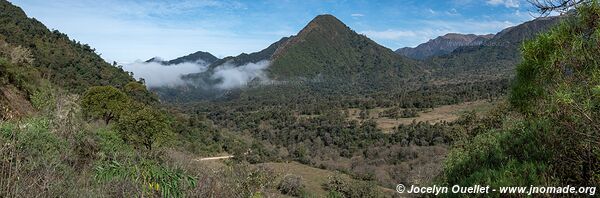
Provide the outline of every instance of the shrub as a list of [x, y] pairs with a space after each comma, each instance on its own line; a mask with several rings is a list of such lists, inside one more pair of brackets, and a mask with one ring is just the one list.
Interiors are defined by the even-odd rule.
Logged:
[[374, 182], [355, 181], [343, 178], [338, 172], [334, 175], [329, 177], [327, 183], [324, 184], [324, 189], [330, 192], [328, 197], [340, 197], [383, 197], [383, 195], [376, 186]]
[[302, 181], [302, 177], [295, 175], [290, 174], [285, 176], [284, 177], [280, 183], [278, 187], [278, 190], [282, 193], [286, 195], [295, 196], [300, 196], [303, 192], [305, 187]]
[[142, 193], [151, 195], [157, 193], [164, 197], [183, 197], [183, 192], [188, 188], [195, 187], [197, 183], [197, 179], [184, 173], [182, 169], [173, 169], [160, 165], [155, 162], [147, 160], [142, 160], [141, 162], [131, 163], [122, 163], [115, 161], [111, 161], [100, 164], [95, 169], [95, 177], [98, 182], [110, 182], [122, 180], [131, 181], [137, 183], [143, 191]]

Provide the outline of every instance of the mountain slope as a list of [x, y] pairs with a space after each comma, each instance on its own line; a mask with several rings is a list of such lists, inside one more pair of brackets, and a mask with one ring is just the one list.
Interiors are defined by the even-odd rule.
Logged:
[[0, 0], [0, 38], [9, 44], [16, 46], [21, 46], [31, 50], [35, 60], [32, 65], [40, 71], [43, 78], [48, 78], [53, 83], [78, 93], [82, 92], [88, 87], [95, 85], [112, 85], [121, 87], [127, 83], [134, 80], [128, 73], [119, 68], [112, 66], [104, 61], [90, 46], [73, 41], [66, 35], [55, 30], [53, 31], [48, 30], [43, 24], [36, 20], [28, 17], [23, 10], [4, 0]]
[[278, 79], [293, 77], [314, 77], [320, 75], [336, 77], [375, 77], [379, 78], [388, 77], [396, 77], [407, 74], [410, 71], [418, 69], [414, 67], [414, 63], [399, 56], [389, 49], [379, 45], [365, 36], [356, 33], [332, 15], [320, 15], [315, 18], [303, 29], [296, 35], [287, 40], [283, 45], [278, 48], [272, 58], [272, 64], [269, 68], [269, 73], [273, 78]]
[[184, 63], [196, 63], [200, 62], [202, 63], [211, 64], [219, 59], [213, 55], [207, 52], [200, 51], [184, 56], [172, 60], [166, 61], [160, 60], [160, 59], [156, 57], [150, 59], [144, 62], [157, 62], [166, 65], [174, 65]]
[[415, 59], [424, 59], [432, 56], [436, 56], [448, 54], [460, 47], [467, 46], [475, 46], [480, 45], [492, 38], [495, 35], [485, 35], [463, 34], [450, 33], [443, 36], [438, 37], [429, 41], [425, 43], [421, 44], [414, 48], [409, 47], [401, 48], [395, 51], [396, 53]]
[[271, 60], [273, 55], [277, 49], [289, 39], [288, 37], [285, 37], [270, 45], [266, 48], [258, 52], [251, 53], [249, 54], [243, 53], [237, 56], [229, 56], [214, 62], [209, 68], [214, 68], [223, 64], [228, 63], [235, 65], [241, 65], [249, 63], [255, 63], [264, 60]]
[[495, 45], [507, 44], [514, 45], [521, 45], [525, 40], [529, 40], [537, 36], [541, 32], [545, 32], [549, 30], [552, 26], [556, 25], [561, 17], [543, 17], [530, 21], [526, 22], [522, 24], [512, 27], [507, 28], [498, 33], [492, 38], [484, 44], [488, 46]]
[[494, 78], [508, 78], [513, 75], [515, 66], [521, 61], [521, 57], [519, 48], [524, 41], [531, 39], [543, 32], [547, 31], [561, 20], [561, 17], [543, 17], [512, 27], [506, 29], [496, 34], [493, 38], [478, 46], [465, 46], [457, 48], [450, 54], [438, 57], [433, 57], [426, 60], [428, 66], [432, 67], [436, 76], [456, 80], [467, 80], [466, 75], [475, 76], [480, 76], [485, 79]]

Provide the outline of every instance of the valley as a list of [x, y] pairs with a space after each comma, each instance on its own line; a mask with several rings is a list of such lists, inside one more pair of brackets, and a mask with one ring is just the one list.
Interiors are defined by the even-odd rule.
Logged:
[[[108, 63], [97, 50], [45, 25], [11, 2], [0, 0], [0, 179], [0, 197], [406, 197], [395, 190], [398, 184], [425, 186], [479, 185], [502, 186], [600, 186], [600, 77], [600, 19], [600, 6], [597, 1], [573, 1], [556, 14], [542, 15], [507, 27], [505, 21], [500, 32], [470, 33], [439, 32], [450, 25], [438, 24], [440, 29], [420, 33], [430, 38], [425, 43], [393, 50], [375, 41], [383, 35], [357, 29], [385, 23], [357, 13], [344, 15], [314, 14], [289, 36], [261, 32], [275, 39], [255, 52], [245, 52], [235, 56], [215, 56], [199, 45], [196, 52], [168, 60], [155, 57], [123, 66], [116, 62]], [[198, 9], [223, 9], [219, 1], [190, 9], [187, 4], [167, 8], [186, 12], [165, 12], [126, 17], [139, 20], [157, 17], [163, 20]], [[520, 9], [494, 1], [481, 4], [496, 9]], [[242, 23], [220, 23], [212, 27], [228, 28], [249, 25]], [[421, 29], [399, 32], [403, 36], [416, 36]], [[217, 33], [238, 38], [255, 35], [236, 33]], [[430, 18], [443, 13], [429, 8]], [[481, 196], [503, 197], [508, 195], [495, 193]], [[459, 17], [454, 12], [446, 12], [448, 18]], [[383, 37], [396, 38], [387, 34], [396, 32], [389, 29]], [[448, 197], [469, 195], [443, 194]], [[179, 18], [190, 21], [191, 15]], [[427, 197], [432, 195], [420, 194], [414, 197]], [[533, 2], [532, 7], [545, 8]], [[202, 28], [199, 34], [211, 32]]]

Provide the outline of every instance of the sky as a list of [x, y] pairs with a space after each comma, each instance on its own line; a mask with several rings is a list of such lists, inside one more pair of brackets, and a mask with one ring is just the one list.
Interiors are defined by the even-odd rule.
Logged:
[[259, 51], [283, 37], [295, 34], [318, 14], [332, 14], [358, 33], [364, 34], [382, 45], [394, 50], [401, 47], [412, 47], [447, 33], [463, 33], [484, 34], [495, 33], [507, 27], [513, 26], [532, 19], [535, 14], [526, 0], [340, 0], [152, 0], [8, 0], [14, 4], [21, 7], [28, 15], [42, 22], [50, 29], [58, 30], [83, 43], [89, 44], [108, 62], [116, 61], [123, 64], [144, 60], [157, 56], [167, 60], [199, 51], [209, 52], [218, 57], [232, 56]]

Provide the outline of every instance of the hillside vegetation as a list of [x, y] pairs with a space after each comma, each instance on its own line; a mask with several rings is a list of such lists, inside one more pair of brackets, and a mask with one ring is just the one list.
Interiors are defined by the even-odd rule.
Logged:
[[95, 53], [95, 49], [86, 44], [82, 44], [71, 39], [66, 35], [56, 30], [50, 31], [40, 22], [34, 19], [30, 19], [21, 9], [13, 5], [7, 1], [3, 0], [0, 5], [0, 39], [9, 44], [15, 46], [20, 46], [30, 51], [35, 60], [31, 65], [36, 68], [39, 73], [41, 78], [48, 79], [55, 84], [77, 93], [81, 93], [91, 86], [100, 85], [112, 85], [117, 87], [121, 87], [134, 79], [128, 73], [117, 67], [114, 67], [104, 61], [99, 55]]
[[332, 15], [320, 15], [315, 18], [295, 36], [287, 40], [275, 53], [272, 58], [273, 63], [269, 68], [269, 74], [275, 79], [286, 79], [292, 77], [302, 77], [311, 78], [322, 75], [326, 78], [337, 77], [345, 78], [351, 82], [376, 82], [384, 79], [394, 80], [402, 76], [408, 76], [409, 72], [416, 72], [420, 69], [417, 63], [406, 60], [389, 49], [379, 45], [365, 36], [356, 33]]
[[473, 132], [474, 136], [463, 142], [457, 143], [451, 151], [445, 164], [443, 182], [447, 184], [471, 185], [485, 183], [494, 186], [600, 186], [600, 66], [598, 62], [600, 58], [600, 5], [594, 1], [579, 7], [576, 12], [558, 26], [528, 42], [522, 46], [523, 62], [517, 66], [517, 77], [510, 94], [510, 106], [500, 110], [504, 113], [484, 118], [479, 124], [484, 126]]

